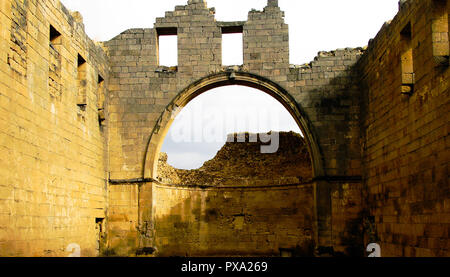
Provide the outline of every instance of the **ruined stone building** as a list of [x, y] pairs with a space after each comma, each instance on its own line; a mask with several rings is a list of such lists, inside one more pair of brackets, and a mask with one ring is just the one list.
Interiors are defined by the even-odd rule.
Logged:
[[[156, 20], [153, 29], [129, 29], [107, 42], [97, 43], [86, 36], [81, 14], [67, 10], [58, 0], [1, 0], [0, 5], [0, 256], [66, 256], [77, 246], [82, 256], [116, 255], [121, 256], [330, 256], [367, 256], [366, 247], [369, 243], [379, 243], [382, 256], [450, 256], [449, 119], [449, 0], [401, 0], [397, 16], [385, 25], [367, 47], [322, 52], [308, 65], [289, 64], [289, 32], [277, 0], [269, 0], [263, 11], [250, 10], [246, 22], [216, 22], [214, 12], [203, 0], [190, 0]], [[289, 111], [303, 132], [305, 139], [286, 134], [285, 148], [278, 157], [251, 159], [235, 168], [231, 163], [235, 154], [250, 150], [227, 144], [212, 162], [206, 163], [202, 174], [210, 180], [200, 185], [197, 172], [180, 172], [167, 166], [160, 150], [173, 118], [171, 114], [205, 91], [227, 85], [249, 86], [271, 95]], [[243, 33], [243, 65], [222, 66], [222, 34]], [[158, 40], [163, 35], [178, 35], [178, 66], [165, 67], [159, 63]], [[240, 175], [248, 165], [257, 168], [276, 163], [282, 170], [277, 173], [257, 173], [251, 178]], [[309, 172], [297, 177], [296, 168]], [[226, 174], [217, 169], [226, 162]]]

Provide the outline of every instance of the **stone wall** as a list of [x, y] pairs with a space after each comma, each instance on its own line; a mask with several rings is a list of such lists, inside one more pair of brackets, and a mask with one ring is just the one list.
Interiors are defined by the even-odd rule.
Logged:
[[[107, 204], [105, 132], [99, 123], [98, 108], [104, 108], [102, 101], [98, 101], [105, 92], [98, 88], [99, 75], [107, 81], [109, 71], [105, 54], [100, 46], [94, 43], [85, 35], [81, 17], [78, 13], [70, 13], [56, 0], [41, 1], [31, 0], [1, 0], [0, 5], [0, 187], [0, 256], [67, 256], [66, 247], [73, 242], [79, 245], [83, 256], [97, 256], [99, 249], [100, 233], [105, 230], [104, 222]], [[82, 67], [78, 66], [79, 55], [87, 62]], [[81, 93], [85, 103], [76, 102]]]
[[[333, 246], [331, 225], [332, 207], [331, 194], [347, 183], [351, 190], [359, 188], [361, 171], [359, 127], [359, 89], [354, 66], [364, 49], [341, 49], [329, 52], [320, 52], [317, 58], [308, 65], [289, 65], [288, 27], [284, 22], [284, 14], [277, 5], [277, 1], [271, 0], [263, 11], [251, 11], [246, 22], [219, 22], [214, 20], [214, 10], [208, 8], [204, 1], [192, 0], [185, 6], [177, 6], [173, 12], [167, 12], [164, 18], [158, 18], [153, 29], [130, 29], [104, 44], [110, 57], [111, 74], [109, 81], [109, 136], [110, 178], [118, 184], [126, 184], [133, 180], [141, 182], [139, 200], [144, 206], [139, 206], [139, 229], [144, 230], [141, 236], [145, 238], [139, 247], [152, 247], [151, 231], [145, 226], [152, 226], [153, 210], [149, 203], [153, 203], [153, 190], [151, 181], [157, 177], [157, 171], [151, 162], [157, 160], [164, 136], [170, 125], [171, 110], [182, 107], [192, 98], [212, 87], [233, 84], [233, 73], [247, 81], [247, 75], [254, 76], [258, 81], [243, 84], [257, 87], [273, 96], [289, 109], [304, 130], [313, 159], [313, 177], [320, 181], [320, 185], [314, 185], [316, 201], [321, 201], [321, 205], [315, 205], [319, 218], [318, 228], [320, 244]], [[233, 31], [243, 31], [244, 53], [243, 65], [224, 67], [221, 60], [221, 33], [230, 31], [230, 27]], [[167, 68], [158, 63], [158, 37], [165, 34], [178, 34], [178, 67]], [[342, 224], [340, 233], [345, 233], [348, 225], [345, 221], [345, 214], [341, 214]], [[277, 86], [284, 94], [274, 92], [271, 86]], [[258, 87], [263, 81], [269, 88]], [[198, 90], [189, 90], [194, 84], [198, 86]], [[214, 78], [224, 80], [213, 83]], [[165, 121], [166, 114], [169, 119]]]
[[[2, 0], [0, 4], [0, 233], [0, 256], [67, 256], [66, 247], [73, 242], [80, 245], [82, 256], [96, 256], [99, 252], [133, 256], [141, 250], [156, 249], [160, 255], [203, 255], [207, 246], [233, 234], [245, 243], [217, 244], [217, 256], [238, 248], [238, 254], [279, 255], [282, 248], [297, 249], [297, 255], [309, 253], [312, 240], [318, 254], [362, 256], [368, 242], [380, 242], [383, 256], [449, 256], [449, 186], [448, 182], [449, 32], [449, 0], [401, 1], [399, 14], [382, 28], [369, 47], [322, 52], [309, 64], [290, 66], [288, 29], [277, 0], [269, 0], [263, 11], [251, 11], [246, 22], [218, 22], [203, 0], [192, 0], [157, 19], [154, 28], [128, 30], [106, 43], [94, 43], [85, 35], [81, 14], [67, 11], [58, 0]], [[236, 84], [254, 87], [273, 96], [285, 106], [302, 129], [312, 162], [312, 182], [303, 185], [285, 181], [280, 188], [269, 184], [250, 188], [247, 183], [232, 182], [241, 189], [171, 186], [158, 184], [156, 163], [161, 145], [173, 119], [172, 113], [203, 92], [216, 87]], [[222, 66], [221, 53], [222, 33], [243, 32], [243, 65]], [[178, 35], [178, 66], [168, 68], [159, 63], [158, 50], [159, 35]], [[184, 237], [182, 252], [174, 246], [172, 237]], [[298, 222], [288, 226], [289, 219]], [[242, 197], [253, 201], [244, 203]]]
[[[389, 23], [385, 24], [377, 36], [370, 44], [366, 55], [360, 60], [359, 67], [361, 71], [363, 92], [362, 111], [362, 138], [364, 173], [364, 197], [370, 218], [371, 231], [366, 234], [366, 242], [380, 242], [382, 256], [450, 256], [450, 244], [449, 133], [449, 108], [448, 25], [449, 1], [405, 1], [396, 17]], [[414, 72], [413, 90], [409, 91], [410, 80], [405, 80], [404, 75]], [[409, 58], [404, 54], [413, 51]]]

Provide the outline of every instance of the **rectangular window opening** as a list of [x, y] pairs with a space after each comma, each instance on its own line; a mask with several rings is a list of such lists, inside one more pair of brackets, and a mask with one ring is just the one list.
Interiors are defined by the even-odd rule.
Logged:
[[96, 224], [98, 227], [100, 232], [103, 232], [103, 228], [104, 218], [96, 218], [95, 220]]
[[104, 78], [100, 75], [98, 75], [97, 89], [98, 99], [98, 105], [97, 105], [99, 110], [103, 110], [104, 108], [105, 95], [104, 86]]
[[159, 66], [174, 67], [178, 66], [178, 43], [177, 28], [157, 28], [158, 42], [158, 62]]
[[49, 66], [49, 73], [48, 77], [49, 93], [52, 99], [60, 100], [62, 95], [61, 68], [61, 63], [62, 59], [60, 54], [61, 50], [61, 40], [62, 36], [51, 24], [49, 27], [49, 58], [48, 62]]
[[97, 100], [98, 116], [99, 122], [101, 126], [102, 124], [105, 120], [106, 119], [104, 109], [105, 98], [104, 79], [101, 75], [98, 75], [97, 90]]
[[409, 95], [413, 94], [414, 90], [415, 77], [414, 70], [413, 58], [412, 35], [411, 25], [409, 22], [401, 32], [401, 42], [400, 40], [401, 48], [401, 62], [402, 78], [402, 82], [401, 93]]
[[86, 64], [86, 61], [79, 53], [77, 57], [77, 62], [78, 68], [79, 68]]
[[61, 43], [61, 33], [56, 30], [51, 24], [50, 26], [50, 32], [49, 37], [51, 46], [52, 45], [60, 45]]
[[449, 26], [448, 5], [449, 5], [447, 0], [433, 0], [433, 11], [432, 32], [433, 54], [434, 59], [436, 66], [449, 66]]
[[85, 107], [87, 104], [86, 90], [87, 84], [86, 78], [87, 74], [87, 63], [85, 59], [79, 54], [78, 53], [77, 62], [77, 74], [78, 90], [77, 101], [77, 105], [81, 107]]
[[222, 27], [222, 65], [226, 66], [241, 65], [243, 64], [243, 26], [234, 26], [232, 27]]
[[95, 218], [95, 222], [96, 226], [95, 227], [97, 239], [97, 244], [96, 248], [99, 254], [101, 252], [104, 245], [105, 231], [105, 225], [104, 227], [105, 222], [104, 218]]
[[104, 82], [104, 78], [100, 75], [98, 75], [98, 84], [100, 84]]

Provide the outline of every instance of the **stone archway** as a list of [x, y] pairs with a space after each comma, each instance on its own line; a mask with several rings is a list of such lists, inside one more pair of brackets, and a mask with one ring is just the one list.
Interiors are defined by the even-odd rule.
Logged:
[[204, 92], [219, 87], [233, 85], [240, 85], [255, 88], [269, 94], [282, 104], [290, 113], [298, 125], [304, 135], [307, 142], [313, 168], [313, 177], [322, 176], [324, 175], [323, 161], [321, 151], [314, 132], [312, 125], [303, 111], [301, 107], [287, 91], [279, 85], [272, 81], [260, 76], [251, 73], [231, 71], [210, 75], [193, 83], [183, 90], [174, 98], [161, 115], [154, 127], [148, 144], [144, 168], [144, 179], [156, 179], [158, 156], [166, 135], [167, 134], [174, 119], [173, 113], [187, 105], [193, 99]]
[[[313, 170], [312, 174], [313, 178], [314, 196], [314, 224], [315, 226], [314, 239], [316, 247], [320, 247], [327, 246], [331, 232], [329, 229], [330, 225], [331, 206], [330, 205], [330, 191], [328, 185], [319, 180], [324, 175], [323, 158], [313, 126], [297, 101], [283, 87], [268, 79], [257, 75], [246, 72], [241, 72], [232, 70], [210, 75], [195, 82], [183, 89], [166, 107], [157, 121], [150, 136], [148, 143], [144, 166], [144, 179], [146, 182], [140, 187], [139, 196], [139, 226], [153, 226], [153, 217], [154, 207], [147, 203], [153, 203], [152, 187], [157, 178], [157, 169], [159, 153], [169, 129], [175, 118], [176, 112], [183, 108], [192, 100], [204, 92], [219, 87], [233, 85], [239, 85], [246, 86], [258, 89], [272, 96], [284, 106], [289, 112], [297, 123], [305, 137], [310, 155]], [[141, 245], [153, 245], [152, 238], [150, 240], [140, 237]], [[144, 237], [149, 237], [147, 232]], [[151, 232], [155, 232], [152, 228]], [[155, 234], [149, 236], [154, 237]]]

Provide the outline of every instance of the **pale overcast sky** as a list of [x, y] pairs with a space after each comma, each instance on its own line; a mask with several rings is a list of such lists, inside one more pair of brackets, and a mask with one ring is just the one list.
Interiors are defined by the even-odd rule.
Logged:
[[[271, 130], [300, 132], [293, 119], [283, 106], [271, 97], [259, 91], [250, 88], [233, 86], [220, 88], [206, 92], [189, 103], [175, 121], [165, 141], [162, 151], [169, 154], [169, 163], [178, 168], [191, 169], [200, 167], [204, 161], [211, 159], [225, 142], [226, 133], [237, 131], [267, 132]], [[375, 37], [383, 24], [394, 17], [398, 10], [398, 0], [279, 0], [280, 7], [285, 13], [285, 19], [290, 31], [290, 61], [293, 65], [311, 62], [319, 51], [334, 50], [338, 48], [366, 46], [371, 38]], [[186, 5], [188, 0], [60, 0], [69, 9], [78, 11], [82, 14], [87, 34], [93, 39], [99, 41], [106, 41], [131, 28], [152, 28], [156, 17], [163, 17], [166, 11], [173, 11], [176, 5]], [[220, 21], [229, 21], [246, 20], [248, 13], [251, 9], [263, 10], [268, 0], [207, 0], [208, 6], [216, 8], [216, 19]], [[188, 142], [176, 135], [191, 133], [191, 138], [203, 137], [203, 142]], [[214, 141], [205, 141], [206, 133], [213, 134]], [[243, 47], [240, 40], [230, 43], [238, 48]], [[234, 128], [226, 125], [230, 118], [235, 120]], [[186, 126], [193, 122], [197, 122], [190, 130], [186, 131]], [[177, 64], [168, 55], [169, 63]], [[170, 49], [169, 45], [164, 49]]]

